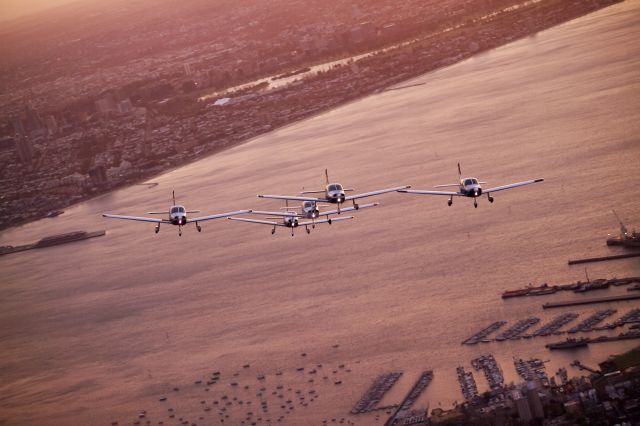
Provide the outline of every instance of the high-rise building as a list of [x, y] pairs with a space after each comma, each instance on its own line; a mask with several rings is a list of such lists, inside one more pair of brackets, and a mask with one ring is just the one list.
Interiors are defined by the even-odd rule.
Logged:
[[12, 117], [12, 124], [14, 128], [15, 133], [15, 137], [14, 139], [16, 147], [20, 160], [24, 164], [31, 164], [33, 160], [33, 155], [34, 153], [32, 144], [29, 138], [27, 137], [24, 125], [22, 119], [19, 117]]
[[540, 419], [544, 418], [544, 411], [543, 407], [538, 391], [537, 386], [535, 382], [529, 381], [531, 382], [527, 382], [527, 389], [526, 394], [530, 409], [532, 414], [535, 419]]
[[31, 143], [30, 139], [25, 136], [21, 137], [16, 137], [15, 140], [16, 148], [21, 161], [24, 164], [28, 164], [28, 165], [32, 164], [34, 152], [32, 143]]
[[529, 404], [528, 399], [524, 396], [517, 390], [513, 390], [513, 400], [515, 404], [519, 417], [525, 424], [532, 421], [533, 417]]

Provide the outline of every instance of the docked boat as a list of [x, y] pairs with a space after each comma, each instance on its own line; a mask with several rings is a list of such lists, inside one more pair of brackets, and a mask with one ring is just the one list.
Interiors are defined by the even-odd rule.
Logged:
[[563, 342], [546, 344], [546, 347], [551, 350], [570, 349], [582, 347], [586, 347], [591, 340], [587, 338], [576, 339], [570, 338]]

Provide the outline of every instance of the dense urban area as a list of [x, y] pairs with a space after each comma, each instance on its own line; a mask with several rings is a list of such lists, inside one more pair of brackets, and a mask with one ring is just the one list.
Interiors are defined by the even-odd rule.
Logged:
[[333, 1], [314, 4], [301, 1], [241, 2], [219, 1], [214, 9], [209, 2], [194, 0], [184, 5], [166, 1], [150, 11], [128, 2], [109, 2], [108, 6], [89, 2], [60, 8], [44, 17], [29, 17], [7, 23], [0, 33], [3, 62], [0, 66], [0, 177], [1, 182], [0, 229], [59, 212], [65, 206], [133, 182], [140, 182], [166, 170], [239, 143], [250, 138], [467, 57], [616, 2], [612, 0], [571, 1], [561, 0], [482, 0], [350, 2]]

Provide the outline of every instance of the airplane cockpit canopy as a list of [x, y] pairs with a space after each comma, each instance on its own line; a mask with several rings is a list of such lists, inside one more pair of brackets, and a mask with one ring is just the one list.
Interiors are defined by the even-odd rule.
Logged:
[[303, 203], [303, 207], [306, 208], [311, 208], [313, 207], [315, 203], [312, 201], [304, 201]]
[[342, 191], [343, 189], [342, 185], [338, 184], [332, 184], [328, 186], [328, 191]]
[[469, 178], [464, 180], [464, 185], [467, 186], [473, 185], [477, 185], [478, 183], [477, 179], [473, 178]]
[[181, 206], [175, 206], [171, 208], [170, 213], [174, 214], [175, 213], [185, 213], [185, 208]]

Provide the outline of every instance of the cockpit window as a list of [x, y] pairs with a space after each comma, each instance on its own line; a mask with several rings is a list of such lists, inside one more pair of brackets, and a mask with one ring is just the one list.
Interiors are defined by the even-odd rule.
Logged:
[[330, 185], [329, 184], [328, 190], [331, 191], [336, 191], [337, 189], [337, 185], [332, 185], [334, 184]]
[[179, 211], [177, 207], [172, 207], [170, 211], [172, 213], [177, 213]]
[[339, 184], [337, 184], [335, 185], [337, 190], [342, 191], [343, 189], [343, 187]]
[[476, 185], [474, 184], [478, 184], [478, 183], [477, 179], [473, 178], [474, 179], [471, 179], [473, 184]]
[[179, 207], [178, 210], [180, 213], [184, 213], [185, 212], [185, 208], [183, 207]]
[[467, 179], [464, 181], [464, 185], [467, 186], [472, 185], [474, 184], [473, 179]]

